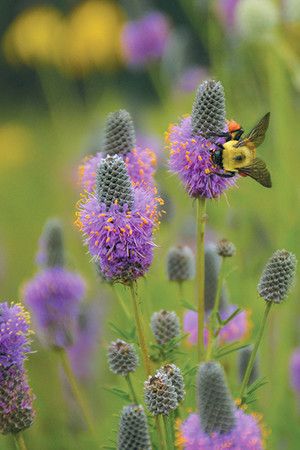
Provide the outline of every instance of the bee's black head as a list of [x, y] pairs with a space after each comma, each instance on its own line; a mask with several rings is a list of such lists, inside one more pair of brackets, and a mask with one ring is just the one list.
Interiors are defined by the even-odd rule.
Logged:
[[223, 164], [222, 162], [223, 158], [222, 156], [223, 150], [221, 149], [217, 149], [217, 150], [213, 152], [211, 158], [213, 163], [217, 166], [221, 168], [223, 168]]

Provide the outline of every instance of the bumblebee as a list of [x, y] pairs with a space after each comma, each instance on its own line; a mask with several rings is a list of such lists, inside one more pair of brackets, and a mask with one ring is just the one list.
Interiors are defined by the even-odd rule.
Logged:
[[223, 144], [217, 144], [218, 148], [212, 152], [211, 158], [214, 165], [219, 168], [224, 170], [224, 173], [214, 172], [218, 175], [224, 177], [234, 177], [237, 173], [243, 176], [249, 176], [265, 187], [272, 187], [271, 177], [264, 161], [256, 156], [256, 148], [263, 143], [269, 123], [270, 113], [267, 113], [247, 135], [242, 138], [244, 131], [237, 122], [231, 121], [228, 124], [228, 132], [214, 135], [220, 137], [225, 137], [227, 141]]

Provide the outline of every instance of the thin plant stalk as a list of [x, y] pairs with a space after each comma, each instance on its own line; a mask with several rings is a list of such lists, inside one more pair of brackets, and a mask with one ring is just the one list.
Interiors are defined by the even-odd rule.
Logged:
[[60, 356], [63, 368], [70, 385], [73, 394], [80, 408], [85, 421], [88, 428], [91, 433], [94, 434], [95, 430], [92, 416], [89, 409], [85, 396], [83, 394], [75, 376], [67, 353], [63, 348], [58, 350]]
[[27, 447], [24, 440], [23, 434], [20, 432], [13, 435], [17, 450], [27, 450]]
[[206, 217], [206, 199], [200, 197], [197, 201], [197, 249], [196, 272], [196, 301], [198, 316], [198, 343], [197, 347], [198, 355], [198, 360], [200, 361], [204, 354], [204, 341], [203, 337], [204, 333], [205, 307], [204, 295], [205, 293], [204, 287], [205, 281], [205, 255], [204, 240]]
[[163, 105], [165, 102], [166, 96], [165, 87], [162, 82], [162, 78], [160, 73], [159, 72], [159, 68], [158, 64], [154, 63], [149, 63], [147, 69], [148, 67], [148, 74], [154, 89], [155, 90], [160, 101]]
[[151, 369], [151, 365], [148, 348], [146, 342], [143, 325], [142, 321], [141, 302], [138, 296], [137, 287], [136, 281], [130, 284], [130, 289], [133, 305], [134, 315], [137, 331], [139, 343], [142, 355], [143, 362], [145, 371], [148, 376], [151, 375], [152, 370]]
[[167, 442], [165, 433], [163, 432], [159, 415], [155, 416], [155, 422], [157, 431], [158, 443], [158, 447], [162, 450], [169, 450]]
[[123, 298], [120, 294], [117, 288], [113, 285], [112, 284], [112, 289], [120, 305], [123, 310], [123, 311], [127, 318], [131, 320], [131, 318], [129, 310]]
[[127, 382], [130, 394], [133, 401], [137, 406], [139, 403], [134, 389], [133, 386], [131, 379], [130, 374], [127, 374], [125, 377], [125, 378]]
[[221, 264], [218, 276], [216, 294], [214, 302], [214, 306], [211, 312], [210, 316], [209, 325], [208, 340], [206, 358], [207, 361], [210, 360], [216, 336], [215, 332], [218, 324], [217, 320], [217, 316], [219, 312], [221, 295], [225, 276], [225, 259], [227, 258], [221, 257]]
[[258, 333], [254, 347], [249, 360], [245, 374], [243, 380], [240, 393], [241, 404], [243, 404], [244, 400], [243, 398], [244, 394], [249, 382], [250, 377], [253, 367], [258, 349], [262, 339], [266, 323], [272, 304], [272, 302], [266, 302], [266, 305], [264, 314]]
[[180, 281], [180, 282], [177, 283], [178, 287], [178, 289], [179, 301], [182, 302], [184, 298], [184, 283]]
[[167, 443], [167, 446], [168, 450], [170, 450], [174, 449], [174, 442], [170, 425], [169, 416], [165, 415], [162, 415], [164, 424], [165, 431]]

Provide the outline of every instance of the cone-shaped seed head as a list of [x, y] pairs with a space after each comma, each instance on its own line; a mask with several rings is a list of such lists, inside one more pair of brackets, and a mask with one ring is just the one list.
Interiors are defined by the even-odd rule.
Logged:
[[234, 414], [235, 410], [235, 406], [228, 388], [223, 368], [218, 362], [207, 362], [200, 365], [198, 376], [198, 382], [197, 386], [198, 390], [198, 404], [201, 421], [201, 426], [203, 431], [208, 434], [215, 432], [220, 433], [228, 433], [235, 425], [235, 418]]
[[101, 163], [97, 172], [96, 181], [96, 193], [99, 203], [105, 203], [108, 210], [113, 203], [117, 202], [121, 207], [127, 203], [129, 209], [132, 208], [134, 201], [134, 195], [131, 181], [124, 162], [122, 158], [116, 155], [114, 156], [107, 156]]
[[272, 301], [275, 303], [281, 303], [287, 296], [294, 282], [297, 263], [295, 255], [285, 250], [277, 250], [268, 261], [263, 271], [258, 287], [258, 293], [265, 301]]
[[114, 373], [119, 375], [126, 376], [131, 372], [135, 371], [138, 365], [139, 361], [138, 356], [135, 349], [133, 345], [119, 339], [111, 343], [108, 349], [108, 361], [110, 370]]
[[177, 396], [176, 391], [174, 387], [168, 377], [168, 376], [163, 373], [158, 371], [154, 376], [150, 376], [144, 384], [145, 403], [149, 411], [155, 416], [160, 414], [167, 415], [173, 410], [177, 408], [178, 404]]
[[161, 372], [167, 375], [172, 384], [175, 389], [177, 396], [177, 400], [179, 403], [184, 399], [185, 395], [185, 386], [183, 377], [180, 369], [174, 364], [166, 364], [160, 368], [158, 372]]
[[228, 240], [227, 239], [223, 239], [217, 242], [217, 252], [219, 256], [224, 257], [230, 257], [234, 256], [236, 252], [236, 248], [234, 244]]
[[198, 135], [202, 133], [218, 133], [224, 131], [226, 121], [225, 104], [225, 99], [224, 90], [220, 82], [218, 82], [211, 80], [203, 82], [198, 88], [192, 110], [192, 130], [193, 134]]
[[50, 219], [46, 224], [42, 239], [44, 240], [45, 244], [45, 263], [47, 267], [62, 267], [65, 263], [64, 244], [62, 228], [60, 221], [56, 219]]
[[192, 251], [189, 247], [185, 246], [180, 246], [176, 247], [173, 247], [169, 250], [167, 258], [167, 271], [169, 280], [172, 281], [182, 282], [188, 280], [193, 279], [195, 275], [195, 259], [194, 255]]
[[[239, 379], [241, 383], [243, 379], [250, 359], [253, 348], [252, 344], [251, 346], [245, 348], [241, 350], [240, 351], [238, 357], [238, 363]], [[249, 380], [248, 385], [250, 385], [259, 377], [259, 373], [258, 360], [256, 356], [254, 363], [253, 368], [251, 372]]]
[[[205, 248], [205, 311], [208, 312], [213, 309], [217, 288], [219, 270], [220, 268], [220, 259], [218, 255], [214, 246], [210, 245]], [[221, 293], [220, 304], [220, 310], [224, 309], [227, 303], [227, 297], [225, 288], [223, 288]]]
[[167, 343], [172, 339], [179, 336], [180, 332], [180, 326], [179, 319], [175, 312], [171, 312], [163, 310], [153, 313], [151, 320], [151, 328], [156, 340], [158, 344], [163, 345]]
[[145, 413], [141, 405], [130, 405], [124, 407], [121, 413], [120, 423], [119, 426], [118, 443], [117, 450], [151, 450], [151, 445], [147, 422]]
[[109, 114], [106, 121], [105, 133], [104, 148], [104, 154], [109, 155], [113, 155], [117, 154], [121, 155], [125, 155], [129, 152], [135, 147], [136, 143], [135, 132], [133, 122], [131, 117], [129, 113], [125, 110], [120, 110]]

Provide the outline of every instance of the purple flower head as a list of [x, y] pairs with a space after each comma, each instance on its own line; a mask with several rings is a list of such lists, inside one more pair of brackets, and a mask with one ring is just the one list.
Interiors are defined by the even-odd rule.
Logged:
[[227, 27], [227, 31], [230, 32], [234, 27], [235, 26], [236, 14], [237, 7], [240, 2], [240, 0], [218, 0], [218, 7], [221, 17], [222, 22], [223, 22], [225, 27]]
[[122, 45], [125, 59], [129, 65], [140, 66], [162, 57], [166, 48], [167, 43], [170, 31], [169, 23], [166, 17], [161, 13], [156, 11], [152, 11], [138, 20], [128, 22], [125, 26], [122, 35]]
[[192, 92], [196, 89], [200, 82], [201, 82], [206, 78], [208, 74], [207, 69], [206, 67], [197, 66], [195, 65], [196, 66], [191, 66], [186, 69], [181, 75], [177, 84], [177, 88], [184, 92]]
[[26, 304], [32, 312], [40, 335], [48, 345], [58, 347], [67, 347], [72, 344], [75, 334], [80, 302], [83, 298], [85, 294], [85, 282], [78, 274], [68, 271], [62, 268], [49, 268], [40, 272], [24, 286], [24, 300]]
[[[156, 154], [149, 148], [143, 148], [137, 147], [125, 155], [122, 156], [126, 166], [133, 185], [138, 186], [153, 186], [153, 176], [156, 165]], [[84, 159], [83, 163], [79, 168], [79, 181], [82, 188], [86, 191], [90, 193], [94, 191], [96, 182], [96, 174], [101, 162], [105, 157], [104, 153], [98, 152], [95, 156], [91, 156]]]
[[[167, 143], [170, 153], [169, 166], [172, 172], [177, 173], [184, 185], [186, 190], [191, 197], [202, 197], [210, 199], [219, 197], [228, 187], [232, 186], [236, 183], [233, 178], [224, 178], [215, 174], [222, 170], [215, 167], [211, 159], [211, 152], [216, 149], [216, 145], [211, 140], [207, 139], [199, 134], [193, 134], [192, 129], [191, 116], [183, 118], [179, 125], [171, 125], [166, 136]], [[215, 142], [224, 142], [224, 138], [218, 138]]]
[[29, 336], [31, 334], [30, 327], [30, 317], [28, 311], [27, 313], [21, 304], [14, 304], [9, 306], [7, 302], [0, 303], [0, 367], [6, 368], [12, 365], [22, 365], [26, 357], [26, 354], [30, 351]]
[[143, 276], [150, 266], [152, 261], [154, 244], [152, 240], [152, 234], [157, 218], [157, 200], [152, 195], [141, 188], [134, 188], [134, 206], [130, 211], [127, 206], [122, 207], [117, 203], [112, 204], [108, 211], [105, 203], [100, 203], [94, 194], [88, 194], [84, 202], [81, 203], [78, 215], [77, 224], [83, 233], [90, 253], [95, 260], [99, 262], [101, 270], [105, 277], [113, 281], [129, 282]]
[[[227, 324], [222, 328], [219, 335], [219, 339], [220, 343], [230, 343], [241, 340], [246, 339], [248, 335], [251, 326], [248, 311], [243, 310], [238, 314]], [[185, 313], [184, 320], [183, 328], [185, 333], [189, 333], [188, 342], [194, 345], [197, 343], [198, 323], [198, 319], [197, 312], [190, 310]], [[238, 307], [235, 305], [229, 305], [222, 311], [220, 311], [220, 315], [222, 320], [226, 320]], [[204, 332], [204, 338], [205, 346], [207, 343], [208, 336], [207, 321], [207, 317], [206, 320], [206, 324]]]
[[76, 338], [73, 346], [68, 349], [72, 367], [77, 378], [83, 381], [87, 381], [92, 377], [94, 356], [96, 350], [98, 345], [99, 338], [101, 327], [101, 312], [98, 303], [91, 303], [93, 304], [85, 305], [81, 310], [78, 319]]
[[289, 367], [290, 369], [290, 383], [293, 389], [299, 394], [300, 394], [300, 348], [296, 348], [291, 356], [290, 361]]
[[210, 434], [204, 433], [201, 428], [201, 420], [198, 414], [193, 413], [188, 416], [187, 420], [183, 422], [180, 428], [179, 444], [181, 444], [185, 450], [218, 450], [222, 449], [239, 450], [263, 450], [263, 443], [262, 432], [255, 415], [248, 415], [241, 409], [235, 409], [235, 416], [236, 422], [233, 429], [227, 433], [218, 433], [214, 432]]

